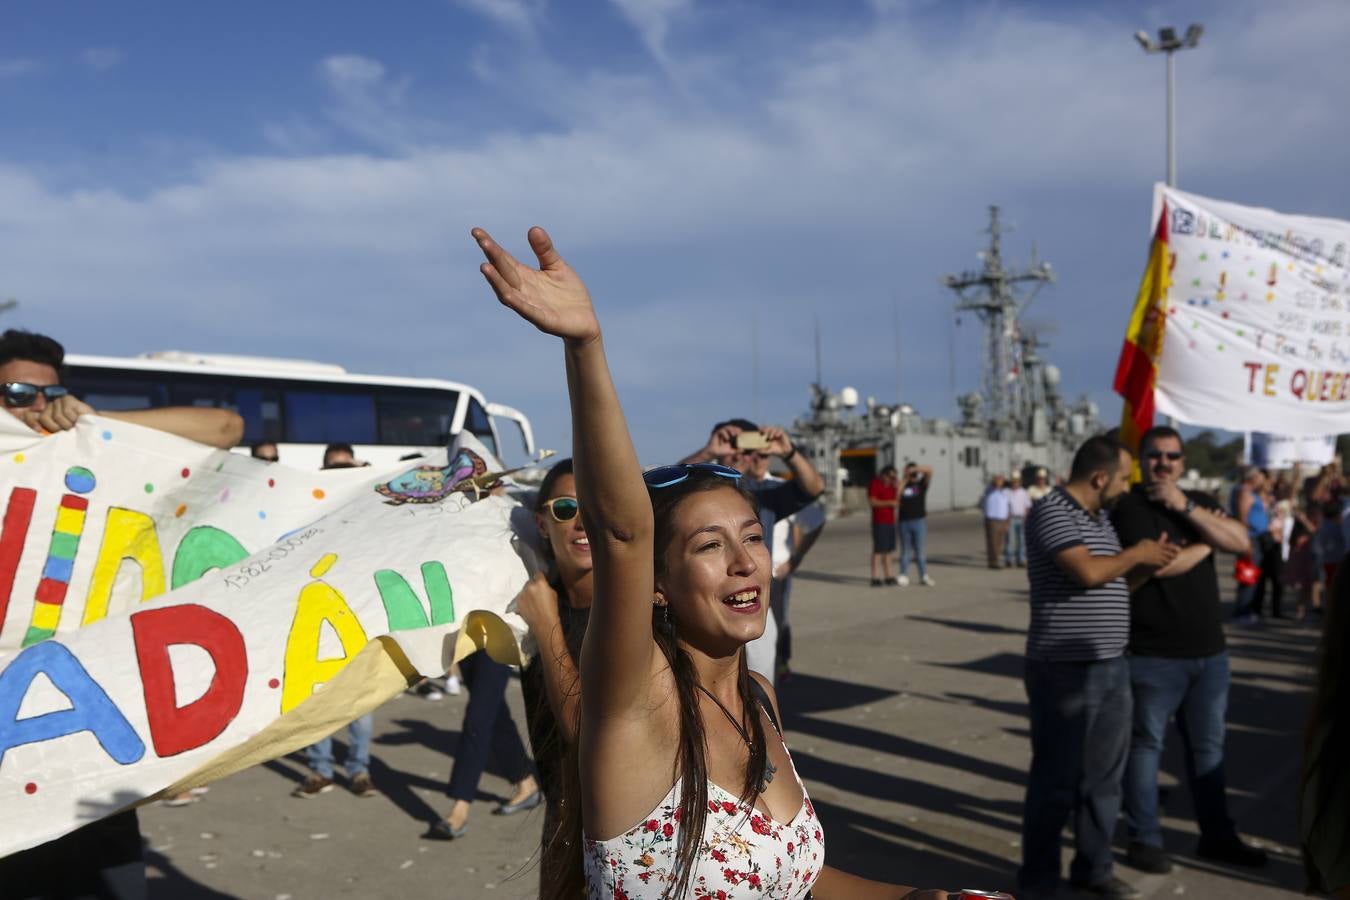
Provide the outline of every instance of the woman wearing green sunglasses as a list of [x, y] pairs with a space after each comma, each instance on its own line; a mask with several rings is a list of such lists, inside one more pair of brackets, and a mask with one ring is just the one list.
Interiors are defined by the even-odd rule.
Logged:
[[866, 881], [824, 866], [823, 831], [779, 734], [772, 686], [747, 671], [744, 645], [763, 632], [769, 599], [770, 559], [753, 502], [734, 471], [691, 466], [644, 481], [605, 357], [601, 332], [587, 289], [540, 228], [527, 236], [540, 268], [520, 264], [480, 228], [472, 233], [488, 260], [480, 269], [501, 302], [543, 331], [562, 338], [573, 422], [575, 487], [592, 560], [592, 605], [580, 662], [579, 738], [565, 770], [561, 821], [553, 835], [546, 835], [542, 880], [546, 897], [647, 897], [724, 896], [848, 898], [943, 897], [947, 894]]

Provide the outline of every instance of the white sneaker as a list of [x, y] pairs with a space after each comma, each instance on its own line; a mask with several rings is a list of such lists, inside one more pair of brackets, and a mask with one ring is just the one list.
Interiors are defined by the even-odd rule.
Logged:
[[930, 576], [924, 575], [921, 580], [923, 585], [931, 587], [936, 585], [935, 580]]
[[909, 586], [910, 581], [907, 575], [899, 575], [896, 581], [896, 584], [901, 587]]
[[446, 680], [446, 687], [449, 694], [458, 696], [461, 691], [461, 684], [459, 678], [453, 675], [449, 675]]

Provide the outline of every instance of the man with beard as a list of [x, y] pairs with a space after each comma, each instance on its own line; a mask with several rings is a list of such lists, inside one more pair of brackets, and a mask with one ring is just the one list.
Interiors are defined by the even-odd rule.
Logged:
[[1181, 436], [1169, 426], [1148, 429], [1140, 441], [1141, 481], [1116, 506], [1110, 517], [1123, 545], [1130, 546], [1168, 533], [1182, 550], [1170, 564], [1157, 570], [1132, 592], [1128, 665], [1134, 702], [1132, 735], [1125, 778], [1124, 810], [1129, 836], [1127, 863], [1145, 872], [1166, 873], [1172, 864], [1164, 849], [1158, 809], [1158, 772], [1169, 718], [1174, 718], [1187, 756], [1186, 773], [1201, 834], [1196, 854], [1200, 856], [1239, 865], [1258, 866], [1266, 863], [1266, 852], [1241, 842], [1227, 810], [1223, 761], [1226, 709], [1230, 677], [1220, 606], [1220, 591], [1213, 556], [1218, 549], [1239, 555], [1248, 551], [1249, 539], [1243, 523], [1224, 514], [1212, 498], [1200, 491], [1183, 491], [1176, 482], [1186, 468]]
[[1138, 897], [1138, 891], [1113, 875], [1112, 836], [1120, 808], [1122, 780], [1129, 746], [1131, 703], [1128, 666], [1124, 657], [1129, 631], [1129, 588], [1126, 577], [1141, 583], [1146, 575], [1170, 563], [1179, 551], [1164, 535], [1122, 549], [1106, 513], [1128, 490], [1132, 459], [1115, 438], [1100, 436], [1088, 439], [1075, 454], [1068, 484], [1054, 490], [1033, 507], [1027, 525], [1031, 611], [1025, 674], [1031, 728], [1032, 762], [1026, 792], [1022, 838], [1023, 861], [1017, 877], [1019, 898], [1053, 897], [1060, 882], [1060, 835], [1066, 820], [1073, 814], [1076, 850], [1069, 874], [1073, 885], [1087, 894], [1111, 898]]

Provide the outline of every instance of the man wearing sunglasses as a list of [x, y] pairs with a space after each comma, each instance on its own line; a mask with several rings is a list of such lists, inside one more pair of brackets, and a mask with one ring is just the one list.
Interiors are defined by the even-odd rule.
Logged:
[[1126, 862], [1144, 872], [1167, 873], [1172, 865], [1163, 845], [1158, 806], [1158, 771], [1169, 719], [1175, 718], [1188, 758], [1188, 781], [1201, 834], [1197, 855], [1246, 867], [1264, 865], [1267, 854], [1242, 842], [1227, 811], [1223, 762], [1225, 718], [1230, 676], [1220, 608], [1220, 591], [1214, 560], [1216, 550], [1242, 554], [1248, 550], [1248, 533], [1241, 522], [1224, 514], [1216, 501], [1204, 492], [1183, 490], [1177, 485], [1186, 468], [1181, 437], [1174, 429], [1161, 425], [1146, 432], [1140, 442], [1141, 481], [1117, 504], [1111, 518], [1124, 547], [1167, 534], [1183, 548], [1172, 562], [1156, 571], [1132, 592], [1128, 665], [1134, 702], [1132, 735], [1124, 784], [1123, 810], [1129, 837]]
[[[41, 896], [106, 897], [121, 900], [142, 900], [148, 895], [138, 818], [132, 809], [87, 825], [58, 839], [0, 860], [0, 895], [19, 897]], [[60, 343], [44, 335], [12, 329], [0, 334], [0, 381], [5, 411], [35, 430], [48, 433], [73, 429], [81, 416], [97, 413], [60, 384], [65, 351]], [[181, 407], [125, 412], [97, 412], [101, 416], [161, 430], [227, 450], [243, 437], [243, 420], [235, 413], [221, 409]]]
[[[776, 525], [804, 509], [823, 493], [824, 481], [804, 454], [799, 453], [784, 430], [774, 426], [760, 427], [747, 419], [737, 418], [715, 424], [704, 447], [681, 461], [687, 464], [713, 461], [738, 470], [744, 475], [743, 484], [756, 495], [765, 540], [772, 546]], [[767, 620], [765, 633], [746, 647], [749, 667], [772, 681], [790, 653], [790, 634], [787, 630], [787, 599], [786, 580], [819, 534], [817, 529], [793, 548], [790, 558], [771, 558], [774, 570], [771, 582], [770, 615]], [[769, 476], [769, 463], [775, 455], [784, 461], [792, 475], [790, 481]], [[739, 447], [741, 434], [753, 434], [759, 439], [745, 442], [756, 446]]]
[[0, 335], [0, 382], [5, 410], [36, 431], [48, 433], [73, 429], [81, 415], [94, 414], [170, 433], [211, 446], [227, 449], [234, 447], [243, 437], [244, 423], [238, 414], [224, 409], [189, 407], [170, 407], [130, 411], [96, 411], [69, 392], [61, 383], [64, 347], [48, 336], [10, 328]]

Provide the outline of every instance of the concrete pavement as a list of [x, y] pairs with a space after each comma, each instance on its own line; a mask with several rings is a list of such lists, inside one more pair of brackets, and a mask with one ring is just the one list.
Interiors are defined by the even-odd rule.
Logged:
[[[797, 577], [790, 606], [795, 640], [793, 674], [779, 694], [793, 758], [825, 825], [830, 863], [870, 877], [929, 887], [1011, 889], [1018, 859], [1021, 806], [1030, 753], [1021, 672], [1027, 613], [1025, 572], [984, 569], [982, 523], [969, 512], [930, 516], [928, 550], [937, 587], [871, 588], [868, 580], [869, 526], [861, 516], [832, 521]], [[362, 800], [340, 789], [307, 802], [287, 795], [307, 770], [299, 757], [275, 761], [220, 782], [199, 803], [181, 808], [148, 807], [141, 812], [156, 897], [285, 900], [380, 896], [410, 898], [535, 897], [541, 810], [510, 817], [489, 815], [510, 787], [499, 775], [484, 776], [466, 837], [448, 844], [424, 839], [427, 823], [449, 810], [444, 794], [465, 696], [431, 702], [406, 694], [377, 711], [372, 773], [384, 796]], [[1240, 828], [1272, 852], [1264, 870], [1225, 870], [1193, 857], [1196, 833], [1173, 732], [1165, 762], [1165, 834], [1178, 866], [1166, 876], [1146, 876], [1120, 864], [1117, 873], [1152, 897], [1289, 897], [1302, 890], [1302, 875], [1296, 850], [1296, 792], [1302, 723], [1306, 711], [1317, 632], [1285, 622], [1254, 630], [1229, 630], [1234, 674], [1229, 716], [1229, 799]], [[510, 703], [523, 730], [519, 690], [511, 688]]]

